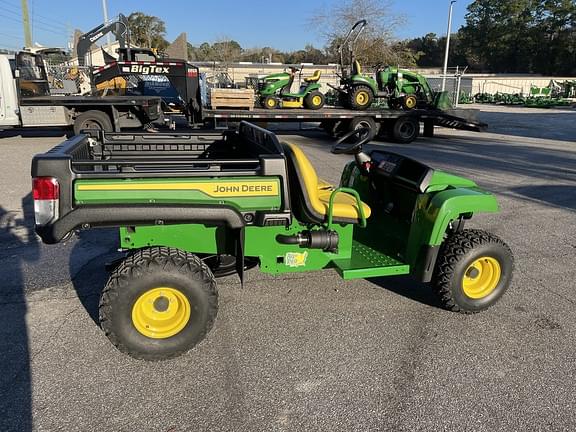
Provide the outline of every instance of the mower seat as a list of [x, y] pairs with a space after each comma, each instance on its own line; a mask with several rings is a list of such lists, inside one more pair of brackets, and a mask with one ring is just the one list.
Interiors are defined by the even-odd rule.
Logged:
[[356, 60], [354, 60], [352, 66], [352, 75], [361, 75], [362, 73], [362, 69], [360, 63]]
[[[292, 194], [293, 208], [300, 210], [299, 215], [305, 222], [318, 223], [326, 223], [330, 197], [334, 188], [331, 184], [318, 178], [315, 169], [300, 148], [294, 144], [284, 143], [283, 147], [287, 158]], [[332, 215], [335, 222], [346, 223], [359, 223], [361, 218], [357, 202], [354, 196], [344, 192], [340, 192], [335, 196]], [[362, 202], [363, 211], [366, 218], [370, 216], [371, 208]], [[299, 190], [300, 196], [294, 195], [294, 189]]]
[[320, 70], [317, 70], [309, 77], [304, 78], [304, 81], [308, 83], [313, 83], [318, 82], [320, 78], [322, 73]]

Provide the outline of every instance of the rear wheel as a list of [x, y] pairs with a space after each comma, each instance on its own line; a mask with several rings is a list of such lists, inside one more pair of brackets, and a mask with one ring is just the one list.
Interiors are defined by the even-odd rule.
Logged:
[[406, 144], [411, 142], [415, 140], [419, 135], [419, 130], [420, 126], [417, 118], [409, 115], [404, 116], [400, 117], [390, 124], [390, 128], [389, 135], [392, 140], [396, 142]]
[[107, 114], [101, 111], [97, 110], [90, 110], [81, 114], [75, 119], [73, 127], [75, 135], [80, 134], [82, 130], [87, 129], [93, 129], [102, 130], [106, 132], [113, 132], [113, 127], [110, 118]]
[[263, 107], [267, 109], [275, 109], [277, 108], [279, 103], [277, 98], [274, 96], [267, 96], [263, 99], [262, 103]]
[[364, 110], [370, 107], [371, 103], [372, 105], [373, 97], [372, 92], [370, 88], [366, 86], [355, 86], [350, 90], [349, 97], [349, 105], [352, 109], [357, 110]]
[[316, 110], [320, 109], [324, 106], [325, 102], [325, 96], [321, 92], [317, 91], [312, 91], [305, 97], [304, 102], [305, 107], [309, 109]]
[[464, 230], [453, 235], [442, 245], [437, 261], [433, 278], [433, 285], [445, 307], [455, 312], [468, 313], [475, 313], [487, 309], [499, 300], [511, 283], [514, 264], [511, 250], [501, 239], [494, 235], [481, 230]]
[[175, 357], [190, 349], [201, 341], [212, 327], [218, 309], [216, 283], [210, 269], [195, 255], [177, 249], [162, 247], [153, 247], [139, 250], [127, 257], [111, 274], [100, 300], [100, 322], [102, 328], [112, 343], [121, 351], [135, 358], [147, 360], [162, 360]]

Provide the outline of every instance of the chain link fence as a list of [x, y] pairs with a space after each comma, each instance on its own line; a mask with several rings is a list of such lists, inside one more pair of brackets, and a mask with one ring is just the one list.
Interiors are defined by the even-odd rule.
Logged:
[[[452, 102], [454, 107], [457, 107], [460, 101], [462, 95], [471, 95], [472, 89], [472, 81], [461, 74], [451, 76], [447, 76], [445, 83], [445, 91], [447, 91], [449, 97]], [[442, 83], [443, 79], [441, 75], [425, 76], [433, 91], [434, 90], [438, 92], [442, 90]]]

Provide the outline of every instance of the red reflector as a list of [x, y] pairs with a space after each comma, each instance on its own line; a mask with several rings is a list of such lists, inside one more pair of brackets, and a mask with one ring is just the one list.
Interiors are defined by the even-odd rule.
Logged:
[[33, 179], [33, 200], [55, 200], [59, 199], [59, 186], [58, 182], [55, 178], [51, 177], [38, 177]]
[[197, 75], [197, 71], [195, 70], [187, 70], [187, 77], [196, 77]]

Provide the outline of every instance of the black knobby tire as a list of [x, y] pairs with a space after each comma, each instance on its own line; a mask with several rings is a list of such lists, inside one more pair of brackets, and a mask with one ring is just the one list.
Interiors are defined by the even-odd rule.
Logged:
[[[514, 260], [512, 252], [507, 244], [497, 236], [481, 230], [473, 229], [458, 232], [450, 236], [441, 247], [437, 260], [432, 281], [433, 286], [445, 308], [457, 312], [468, 314], [480, 312], [488, 308], [497, 302], [505, 292], [511, 283], [514, 266]], [[488, 257], [497, 261], [501, 271], [500, 276], [495, 286], [484, 298], [472, 298], [466, 295], [463, 283], [464, 277], [471, 264], [485, 257]]]
[[402, 108], [402, 104], [400, 100], [396, 98], [390, 98], [387, 100], [387, 104], [389, 108], [395, 110], [399, 110]]
[[90, 110], [81, 114], [75, 119], [73, 127], [74, 133], [76, 135], [80, 134], [82, 130], [87, 129], [97, 129], [102, 130], [106, 132], [112, 132], [113, 128], [112, 123], [109, 116], [104, 112], [97, 110]]
[[325, 104], [325, 96], [319, 91], [313, 91], [304, 97], [304, 106], [309, 109], [313, 110], [317, 110], [322, 108]]
[[419, 120], [415, 117], [411, 115], [405, 115], [400, 117], [390, 124], [390, 128], [389, 135], [393, 141], [405, 144], [410, 143], [413, 141], [419, 136], [420, 128]]
[[369, 87], [361, 85], [357, 85], [352, 88], [349, 93], [348, 98], [348, 104], [352, 109], [357, 110], [364, 110], [368, 109], [371, 105], [373, 100], [373, 96], [372, 91]]
[[350, 132], [351, 131], [362, 128], [366, 128], [370, 130], [370, 139], [373, 139], [379, 132], [379, 126], [376, 122], [372, 117], [356, 117], [349, 121], [348, 127]]
[[270, 95], [263, 98], [262, 102], [262, 106], [266, 109], [275, 109], [279, 106], [279, 102], [276, 96], [270, 96]]
[[[121, 351], [137, 359], [156, 361], [176, 357], [189, 350], [201, 341], [211, 329], [217, 314], [218, 306], [218, 299], [215, 280], [211, 271], [196, 255], [177, 249], [165, 247], [152, 247], [138, 250], [127, 257], [111, 274], [108, 282], [101, 295], [99, 311], [101, 327], [112, 343]], [[137, 329], [132, 316], [135, 303], [144, 294], [159, 287], [168, 287], [179, 291], [189, 303], [190, 309], [189, 318], [185, 325], [178, 333], [166, 338], [155, 338], [147, 336]]]

